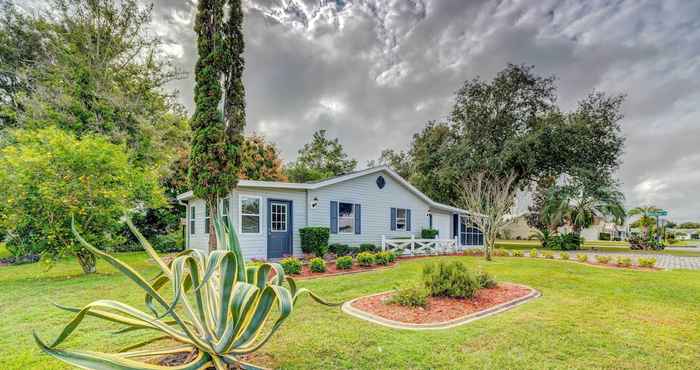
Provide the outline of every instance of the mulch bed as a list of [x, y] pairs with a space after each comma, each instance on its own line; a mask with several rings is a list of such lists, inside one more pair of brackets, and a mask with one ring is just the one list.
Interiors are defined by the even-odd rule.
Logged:
[[442, 323], [462, 317], [530, 294], [531, 290], [522, 286], [504, 283], [499, 283], [496, 288], [482, 289], [477, 292], [476, 296], [470, 299], [461, 299], [442, 297], [429, 297], [427, 308], [413, 308], [385, 302], [395, 293], [391, 292], [361, 298], [352, 303], [353, 307], [386, 319], [405, 323], [422, 324]]

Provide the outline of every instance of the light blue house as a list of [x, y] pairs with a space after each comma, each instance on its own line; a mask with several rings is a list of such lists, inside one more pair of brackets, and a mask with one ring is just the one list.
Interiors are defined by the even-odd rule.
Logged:
[[[439, 231], [438, 239], [451, 241], [458, 247], [483, 245], [483, 236], [479, 230], [471, 226], [467, 211], [433, 201], [388, 167], [380, 166], [312, 183], [295, 183], [241, 180], [237, 188], [223, 200], [222, 209], [225, 215], [233, 217], [245, 256], [249, 258], [270, 259], [291, 255], [301, 256], [299, 229], [308, 226], [325, 226], [331, 229], [330, 243], [342, 243], [352, 245], [371, 243], [379, 246], [386, 240], [409, 237], [420, 238], [422, 228], [433, 228]], [[178, 200], [187, 207], [187, 247], [207, 251], [209, 218], [204, 201], [193, 197], [192, 191], [178, 196]]]

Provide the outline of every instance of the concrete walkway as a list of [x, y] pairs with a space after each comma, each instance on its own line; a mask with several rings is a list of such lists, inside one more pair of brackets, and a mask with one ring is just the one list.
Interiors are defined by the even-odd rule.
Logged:
[[[570, 251], [569, 254], [571, 259], [575, 259], [575, 254], [584, 253], [590, 256], [589, 258], [593, 259], [595, 255], [608, 255], [612, 257], [611, 263], [614, 263], [616, 256], [629, 256], [635, 265], [638, 257], [653, 257], [657, 259], [656, 267], [666, 269], [683, 269], [700, 270], [700, 257], [676, 256], [675, 255], [659, 254], [652, 252], [642, 254], [618, 252], [586, 251]], [[686, 248], [689, 250], [699, 251], [697, 248]], [[672, 248], [675, 250], [680, 250], [676, 248]]]

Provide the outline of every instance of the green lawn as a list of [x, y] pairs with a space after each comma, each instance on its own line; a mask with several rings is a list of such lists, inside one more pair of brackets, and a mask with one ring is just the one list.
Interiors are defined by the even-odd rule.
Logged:
[[[524, 258], [498, 258], [489, 264], [476, 257], [441, 257], [460, 259], [475, 268], [480, 267], [494, 274], [500, 280], [527, 284], [540, 290], [544, 296], [505, 313], [445, 331], [424, 332], [402, 331], [381, 327], [343, 314], [340, 309], [321, 306], [303, 297], [297, 310], [276, 337], [263, 347], [257, 360], [269, 366], [288, 369], [335, 368], [385, 369], [392, 368], [492, 368], [496, 369], [511, 368], [636, 368], [699, 368], [700, 357], [700, 271], [673, 271], [645, 272], [604, 269], [566, 262]], [[0, 369], [64, 369], [68, 367], [39, 353], [32, 340], [30, 331], [37, 330], [44, 339], [51, 340], [70, 316], [50, 306], [52, 301], [78, 306], [98, 298], [114, 298], [143, 308], [141, 294], [125, 279], [100, 262], [97, 276], [82, 276], [76, 262], [66, 260], [47, 272], [38, 264], [0, 268], [0, 319]], [[419, 278], [422, 265], [436, 259], [403, 260], [395, 269], [307, 281], [299, 283], [333, 300], [344, 300], [413, 283]], [[138, 335], [122, 337], [112, 334], [118, 327], [89, 318], [82, 330], [66, 342], [66, 347], [113, 351], [128, 343]], [[152, 275], [156, 270], [140, 252], [121, 256], [138, 269]]]
[[[612, 241], [585, 241], [582, 249], [587, 250], [595, 250], [603, 252], [616, 253], [652, 254], [664, 254], [682, 256], [700, 257], [700, 249], [696, 251], [674, 250], [648, 251], [630, 250], [628, 242]], [[496, 242], [496, 248], [510, 249], [529, 250], [534, 248], [541, 249], [541, 243], [536, 240], [500, 240]], [[682, 245], [673, 245], [677, 247]]]

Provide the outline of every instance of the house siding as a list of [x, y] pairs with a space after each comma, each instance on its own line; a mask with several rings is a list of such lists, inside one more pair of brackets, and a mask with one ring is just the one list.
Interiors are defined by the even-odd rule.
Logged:
[[451, 230], [452, 226], [451, 220], [453, 215], [449, 213], [436, 212], [435, 210], [431, 210], [433, 217], [433, 229], [437, 229], [439, 232], [438, 238], [443, 239], [452, 239], [453, 234]]
[[[302, 255], [299, 228], [306, 226], [306, 192], [302, 190], [292, 190], [245, 188], [239, 188], [229, 194], [228, 198], [230, 203], [230, 215], [237, 230], [243, 255], [248, 259], [267, 259], [267, 237], [268, 223], [267, 199], [292, 200], [293, 255], [298, 256]], [[239, 215], [239, 201], [240, 195], [244, 195], [261, 198], [261, 229], [259, 234], [240, 234]], [[203, 234], [204, 222], [204, 202], [198, 199], [188, 201], [189, 206], [195, 205], [196, 225], [195, 234], [190, 236], [189, 247], [204, 251], [208, 251], [208, 234]]]
[[[389, 238], [415, 235], [419, 237], [422, 228], [428, 228], [429, 224], [427, 216], [429, 205], [415, 194], [385, 173], [381, 172], [366, 175], [353, 179], [308, 191], [309, 226], [330, 226], [330, 206], [332, 201], [357, 204], [361, 204], [361, 234], [331, 234], [329, 243], [340, 243], [352, 245], [357, 245], [363, 243], [371, 243], [380, 246], [383, 235]], [[390, 223], [390, 208], [405, 208], [411, 210], [411, 231], [392, 231]], [[381, 190], [377, 185], [376, 180], [379, 175], [384, 177], [386, 184]], [[317, 198], [318, 206], [314, 209], [311, 205]]]

